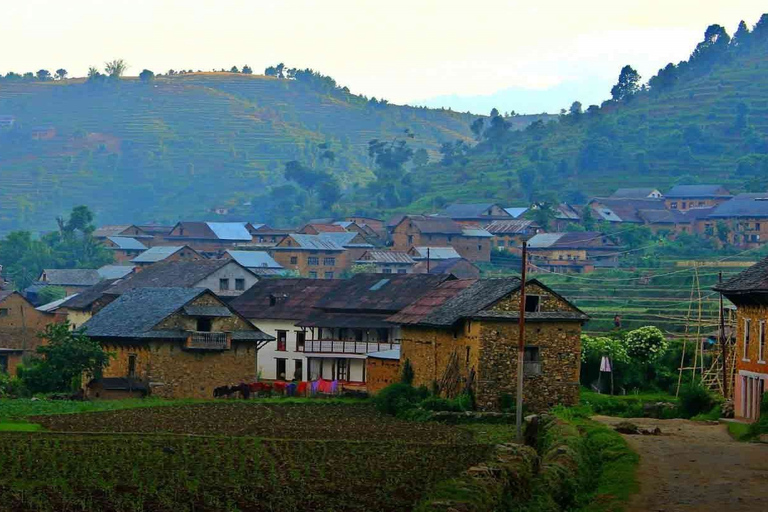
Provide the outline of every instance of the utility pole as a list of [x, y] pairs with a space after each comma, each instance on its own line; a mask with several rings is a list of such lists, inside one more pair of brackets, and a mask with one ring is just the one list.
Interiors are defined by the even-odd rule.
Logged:
[[518, 352], [517, 357], [517, 389], [516, 412], [516, 436], [518, 444], [523, 442], [522, 425], [522, 421], [524, 369], [523, 358], [524, 360], [525, 334], [525, 317], [526, 295], [527, 245], [527, 241], [522, 241], [522, 261], [521, 274], [520, 297], [519, 324]]
[[430, 249], [428, 246], [427, 251], [427, 274], [431, 273], [430, 272]]
[[[725, 331], [725, 323], [724, 312], [723, 295], [720, 291], [719, 296], [720, 334], [720, 339], [722, 363], [723, 395], [726, 400], [728, 397], [728, 381], [727, 374], [728, 376], [727, 361], [727, 347]], [[718, 281], [721, 286], [722, 284], [722, 271], [720, 271]]]

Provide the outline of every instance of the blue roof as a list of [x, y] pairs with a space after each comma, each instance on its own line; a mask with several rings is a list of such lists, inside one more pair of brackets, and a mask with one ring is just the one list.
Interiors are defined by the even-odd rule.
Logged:
[[164, 260], [165, 259], [183, 248], [183, 246], [155, 246], [143, 252], [133, 259], [131, 261], [135, 263], [152, 263]]
[[528, 207], [514, 207], [512, 208], [505, 208], [505, 211], [513, 217], [518, 218], [522, 215], [526, 213], [529, 209]]
[[427, 259], [428, 251], [430, 260], [455, 259], [461, 258], [460, 254], [452, 246], [444, 247], [432, 247], [420, 246], [413, 248], [414, 252], [412, 256], [415, 259]]
[[247, 223], [243, 222], [206, 222], [207, 225], [219, 240], [252, 241], [252, 237], [246, 226]]
[[259, 268], [282, 269], [283, 267], [278, 263], [265, 251], [242, 251], [228, 250], [227, 253], [239, 264], [247, 268]]
[[108, 239], [116, 245], [118, 249], [131, 250], [146, 250], [147, 248], [144, 244], [134, 238], [117, 236], [109, 236]]

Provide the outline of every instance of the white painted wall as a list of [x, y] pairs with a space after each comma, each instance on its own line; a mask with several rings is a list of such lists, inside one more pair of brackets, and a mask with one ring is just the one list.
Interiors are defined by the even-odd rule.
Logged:
[[252, 323], [264, 332], [278, 339], [278, 330], [287, 331], [286, 351], [277, 351], [278, 345], [277, 340], [267, 343], [258, 353], [258, 363], [261, 379], [277, 379], [277, 359], [286, 359], [286, 380], [292, 380], [296, 367], [297, 360], [301, 362], [302, 368], [302, 380], [308, 380], [307, 367], [307, 359], [303, 352], [296, 352], [296, 332], [303, 329], [296, 326], [292, 320], [273, 320], [251, 319]]
[[[258, 282], [258, 277], [245, 268], [232, 261], [211, 274], [200, 282], [195, 286], [207, 288], [219, 296], [238, 296]], [[224, 278], [229, 279], [229, 290], [225, 291], [220, 289], [220, 279]], [[244, 290], [236, 290], [236, 279], [244, 279]]]

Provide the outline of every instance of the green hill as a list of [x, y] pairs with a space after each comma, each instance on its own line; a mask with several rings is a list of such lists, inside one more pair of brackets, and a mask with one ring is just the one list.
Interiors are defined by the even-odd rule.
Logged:
[[[411, 143], [435, 156], [442, 141], [471, 140], [469, 125], [473, 116], [442, 110], [396, 106], [358, 96], [325, 81], [306, 82], [262, 76], [227, 73], [193, 73], [159, 77], [148, 84], [135, 79], [89, 81], [82, 79], [46, 82], [0, 79], [0, 116], [14, 116], [15, 124], [10, 128], [0, 128], [0, 232], [23, 227], [34, 230], [54, 227], [54, 217], [76, 205], [87, 204], [97, 213], [100, 223], [164, 221], [206, 217], [213, 206], [230, 208], [254, 222], [265, 220], [259, 205], [247, 204], [269, 187], [283, 183], [283, 164], [294, 159], [307, 166], [319, 166], [338, 178], [344, 190], [372, 179], [367, 148], [368, 140], [393, 138], [408, 129], [418, 136]], [[56, 131], [51, 139], [35, 130], [49, 127]], [[328, 147], [334, 158], [321, 159]], [[531, 121], [522, 119], [519, 128]]]
[[[722, 183], [734, 191], [765, 191], [768, 187], [768, 24], [768, 14], [764, 16], [751, 33], [744, 26], [731, 38], [717, 24], [711, 27], [688, 61], [665, 68], [646, 85], [624, 98], [589, 107], [577, 105], [554, 122], [532, 124], [523, 131], [508, 131], [499, 117], [497, 130], [490, 129], [487, 121], [476, 146], [448, 153], [442, 162], [423, 167], [411, 180], [420, 193], [418, 201], [386, 204], [390, 211], [432, 211], [451, 201], [498, 201], [508, 204], [530, 204], [531, 200], [555, 198], [578, 203], [591, 196], [610, 193], [618, 187], [652, 186], [664, 189], [676, 183]], [[363, 209], [367, 202], [362, 198], [357, 204]]]

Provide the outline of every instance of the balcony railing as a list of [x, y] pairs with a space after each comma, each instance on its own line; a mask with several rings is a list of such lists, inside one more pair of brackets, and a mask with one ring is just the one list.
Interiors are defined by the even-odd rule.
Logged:
[[225, 332], [213, 332], [189, 331], [185, 346], [186, 349], [193, 350], [226, 350], [230, 349], [231, 343], [231, 333]]
[[400, 346], [399, 340], [388, 342], [355, 341], [341, 340], [306, 340], [304, 346], [304, 353], [328, 353], [351, 354], [363, 354], [394, 349]]

